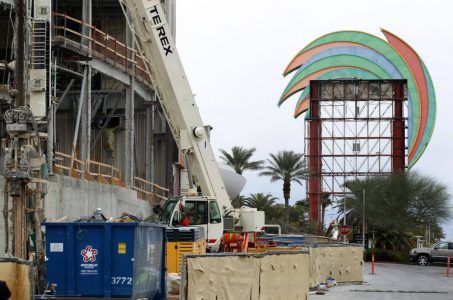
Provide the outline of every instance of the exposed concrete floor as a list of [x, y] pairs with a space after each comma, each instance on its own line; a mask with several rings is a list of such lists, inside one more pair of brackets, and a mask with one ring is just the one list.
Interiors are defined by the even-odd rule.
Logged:
[[309, 295], [310, 300], [350, 299], [385, 300], [389, 299], [406, 300], [417, 300], [428, 299], [433, 300], [442, 299], [453, 299], [453, 274], [449, 278], [445, 277], [445, 266], [431, 266], [423, 267], [415, 265], [385, 264], [376, 264], [376, 271], [377, 275], [370, 275], [370, 263], [365, 264], [365, 281], [363, 285], [345, 285], [329, 289], [325, 295]]

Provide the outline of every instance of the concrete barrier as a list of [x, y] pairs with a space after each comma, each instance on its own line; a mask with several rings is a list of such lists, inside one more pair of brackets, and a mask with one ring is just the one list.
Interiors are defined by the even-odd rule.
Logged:
[[307, 251], [297, 251], [299, 252], [250, 254], [214, 254], [185, 256], [185, 268], [183, 268], [183, 279], [181, 293], [181, 299], [194, 300], [209, 299], [228, 300], [226, 299], [249, 300], [286, 299], [303, 300], [307, 299], [309, 283], [309, 255]]

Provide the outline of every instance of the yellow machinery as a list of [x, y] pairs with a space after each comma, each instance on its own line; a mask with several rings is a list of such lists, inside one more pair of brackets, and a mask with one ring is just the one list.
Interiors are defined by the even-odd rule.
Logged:
[[166, 260], [167, 266], [167, 273], [179, 273], [181, 266], [181, 259], [183, 254], [206, 254], [206, 240], [205, 240], [202, 227], [197, 227], [193, 226], [191, 227], [183, 227], [167, 228]]
[[183, 254], [202, 254], [206, 253], [206, 242], [204, 239], [196, 242], [167, 242], [167, 273], [179, 273], [181, 265], [181, 258]]

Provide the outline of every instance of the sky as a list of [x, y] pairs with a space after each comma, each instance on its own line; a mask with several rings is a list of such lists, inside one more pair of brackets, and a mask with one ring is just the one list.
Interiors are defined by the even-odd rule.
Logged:
[[[313, 40], [326, 33], [341, 30], [359, 30], [383, 37], [379, 28], [387, 29], [403, 39], [416, 50], [428, 68], [435, 86], [437, 101], [437, 118], [433, 136], [424, 154], [413, 169], [437, 179], [446, 185], [452, 197], [450, 204], [453, 208], [453, 130], [450, 122], [453, 109], [453, 34], [453, 1], [443, 0], [424, 1], [418, 0], [397, 0], [363, 1], [353, 0], [331, 1], [324, 0], [312, 1], [290, 0], [177, 0], [176, 40], [178, 49], [204, 123], [212, 126], [211, 143], [217, 157], [220, 149], [230, 150], [232, 146], [257, 147], [255, 160], [267, 159], [269, 154], [284, 150], [293, 150], [300, 153], [304, 153], [304, 118], [293, 119], [293, 112], [297, 99], [291, 98], [279, 108], [277, 102], [289, 79], [282, 76], [283, 70], [296, 53]], [[283, 201], [282, 182], [270, 183], [268, 178], [258, 176], [257, 172], [245, 172], [247, 184], [242, 193], [246, 195], [259, 192], [270, 193]], [[305, 187], [293, 185], [290, 203], [305, 198]], [[449, 240], [453, 240], [453, 220], [443, 226]], [[327, 221], [334, 215], [326, 215]]]

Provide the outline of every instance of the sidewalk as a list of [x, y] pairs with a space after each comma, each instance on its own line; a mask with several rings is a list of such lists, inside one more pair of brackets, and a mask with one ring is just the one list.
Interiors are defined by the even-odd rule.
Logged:
[[339, 300], [344, 299], [360, 299], [383, 300], [391, 299], [402, 300], [410, 299], [415, 300], [429, 299], [434, 300], [453, 299], [453, 275], [449, 278], [445, 277], [445, 267], [439, 266], [429, 266], [423, 267], [415, 265], [393, 264], [376, 264], [375, 271], [377, 275], [370, 275], [370, 263], [365, 264], [364, 284], [360, 285], [345, 285], [329, 289], [325, 295], [310, 295], [309, 300], [320, 299], [328, 300], [333, 299]]

